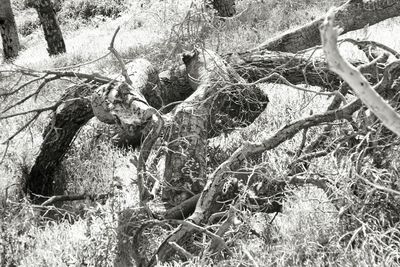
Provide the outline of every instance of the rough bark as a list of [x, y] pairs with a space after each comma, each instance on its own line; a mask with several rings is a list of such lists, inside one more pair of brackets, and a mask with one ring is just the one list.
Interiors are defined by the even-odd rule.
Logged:
[[[43, 142], [38, 156], [25, 182], [25, 192], [38, 202], [45, 200], [39, 196], [53, 196], [59, 185], [54, 184], [54, 173], [70, 145], [75, 136], [77, 131], [93, 117], [93, 113], [88, 99], [84, 98], [90, 95], [93, 89], [90, 85], [85, 84], [76, 87], [75, 90], [68, 91], [61, 99], [66, 102], [58, 108], [50, 122], [45, 129], [43, 136]], [[67, 101], [71, 99], [76, 99], [72, 101]]]
[[48, 52], [50, 56], [55, 55], [67, 52], [66, 51], [66, 48], [62, 33], [57, 20], [56, 15], [53, 4], [50, 0], [27, 0], [26, 4], [27, 6], [35, 8], [38, 14], [40, 22], [42, 26], [44, 33], [45, 38], [48, 46]]
[[0, 0], [0, 31], [2, 40], [4, 60], [9, 60], [14, 58], [18, 56], [18, 52], [20, 48], [20, 46], [17, 29], [15, 21], [13, 12], [11, 6], [10, 0]]
[[[400, 15], [400, 2], [396, 0], [376, 0], [372, 1], [356, 0], [350, 0], [335, 10], [336, 24], [343, 29], [342, 34], [362, 28], [368, 25], [373, 25], [387, 19], [398, 16]], [[283, 34], [266, 41], [257, 47], [257, 49], [286, 52], [295, 52], [309, 48], [321, 44], [319, 28], [325, 17], [321, 17], [297, 29], [290, 30]]]
[[[215, 211], [215, 206], [219, 206], [218, 203], [221, 196], [223, 185], [230, 174], [238, 169], [248, 157], [258, 156], [265, 151], [272, 149], [291, 138], [301, 130], [305, 129], [325, 123], [345, 119], [349, 120], [355, 112], [363, 106], [361, 100], [355, 100], [341, 108], [321, 114], [317, 114], [306, 118], [295, 121], [283, 127], [271, 136], [259, 142], [246, 142], [240, 147], [208, 177], [207, 183], [199, 198], [194, 213], [185, 220], [198, 225], [205, 223]], [[148, 265], [153, 266], [158, 262], [163, 262], [169, 259], [175, 254], [174, 248], [169, 245], [172, 241], [183, 246], [195, 232], [192, 227], [190, 227], [186, 224], [182, 224], [162, 244]], [[375, 90], [380, 94], [390, 90], [394, 87], [399, 76], [400, 60], [392, 63], [386, 68], [384, 77], [380, 83], [375, 86]]]
[[[241, 54], [232, 54], [225, 57], [233, 68], [243, 77], [253, 81], [264, 77], [274, 70], [278, 70], [280, 74], [294, 84], [305, 83], [312, 85], [322, 85], [330, 88], [339, 83], [339, 79], [327, 70], [328, 66], [320, 59], [310, 60], [308, 56], [288, 53], [271, 52], [257, 53], [246, 52]], [[259, 89], [253, 87], [253, 92], [247, 88], [247, 97], [246, 102], [238, 103], [238, 98], [229, 93], [227, 98], [217, 98], [214, 106], [220, 110], [213, 110], [212, 114], [221, 116], [214, 116], [212, 126], [207, 129], [207, 138], [213, 137], [223, 132], [228, 132], [237, 127], [249, 125], [265, 108], [254, 108], [260, 103], [266, 101], [265, 96], [261, 95]], [[138, 82], [143, 85], [137, 87], [146, 98], [150, 106], [157, 107], [162, 106], [161, 112], [170, 112], [174, 106], [185, 99], [193, 93], [195, 87], [191, 86], [186, 72], [186, 68], [184, 65], [159, 73], [159, 84], [157, 77], [150, 75], [150, 81], [145, 87], [142, 82]], [[41, 181], [37, 173], [43, 173], [39, 176], [48, 179], [54, 175], [54, 171], [69, 147], [57, 144], [69, 144], [78, 131], [86, 122], [79, 119], [79, 113], [69, 113], [68, 109], [62, 109], [49, 125], [56, 124], [60, 131], [66, 134], [58, 137], [57, 142], [48, 144], [44, 142], [29, 179]], [[116, 142], [121, 145], [137, 146], [141, 143], [143, 126], [138, 126], [133, 130], [129, 131], [129, 134], [122, 131], [115, 137]], [[138, 60], [127, 65], [128, 74], [134, 74], [136, 69], [142, 67], [148, 70], [144, 61]], [[77, 109], [85, 109], [86, 102], [79, 101], [75, 103]], [[81, 123], [80, 127], [68, 127], [68, 120]], [[256, 102], [249, 106], [246, 112], [241, 112], [240, 106], [252, 102]], [[42, 158], [47, 159], [48, 163], [42, 163]], [[357, 66], [360, 62], [351, 62]], [[55, 158], [51, 155], [62, 155]], [[93, 92], [98, 87], [92, 87]], [[275, 78], [268, 81], [274, 82]], [[115, 122], [113, 117], [110, 122]], [[32, 192], [39, 193], [36, 189]]]

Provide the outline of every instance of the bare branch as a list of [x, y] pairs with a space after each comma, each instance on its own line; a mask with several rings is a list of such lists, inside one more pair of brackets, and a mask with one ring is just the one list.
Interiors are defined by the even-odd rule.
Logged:
[[388, 52], [394, 56], [398, 59], [400, 59], [400, 53], [399, 53], [395, 50], [381, 43], [375, 41], [365, 40], [357, 40], [350, 38], [347, 38], [339, 40], [340, 43], [344, 42], [348, 42], [354, 45], [361, 46], [374, 46], [382, 49]]
[[188, 260], [193, 258], [194, 256], [190, 253], [180, 246], [175, 242], [171, 242], [168, 244], [176, 250], [176, 251], [187, 259], [188, 259]]
[[0, 120], [5, 119], [6, 119], [19, 116], [24, 115], [31, 113], [37, 112], [40, 113], [46, 111], [52, 110], [53, 111], [59, 106], [63, 103], [61, 102], [57, 102], [56, 104], [47, 107], [34, 109], [18, 113], [16, 113], [8, 115], [0, 116]]
[[54, 204], [54, 203], [66, 201], [73, 201], [89, 199], [94, 200], [106, 199], [112, 197], [112, 194], [108, 193], [109, 194], [101, 194], [97, 195], [95, 194], [89, 195], [91, 194], [71, 195], [59, 195], [50, 197], [50, 198], [41, 204], [41, 206], [49, 206]]
[[345, 59], [341, 55], [337, 46], [337, 38], [340, 32], [339, 28], [333, 26], [334, 22], [334, 10], [331, 9], [328, 13], [320, 29], [321, 31], [321, 37], [324, 50], [330, 69], [336, 73], [344, 79], [368, 108], [382, 121], [384, 125], [395, 133], [400, 137], [400, 116], [391, 106], [387, 104], [379, 94], [371, 87], [369, 83], [361, 73]]
[[400, 191], [397, 191], [380, 185], [373, 183], [369, 181], [365, 178], [361, 176], [356, 173], [355, 174], [358, 178], [362, 180], [369, 185], [381, 191], [383, 191], [390, 194], [399, 195], [400, 197]]
[[47, 73], [37, 78], [32, 79], [28, 81], [14, 90], [13, 91], [0, 94], [0, 97], [13, 95], [14, 94], [18, 92], [25, 87], [35, 82], [45, 78], [49, 75]]
[[126, 83], [129, 83], [127, 84], [132, 85], [132, 81], [129, 76], [125, 65], [122, 59], [122, 58], [118, 52], [114, 47], [114, 43], [116, 36], [118, 33], [120, 29], [120, 26], [118, 26], [112, 38], [109, 48], [108, 48], [112, 54], [116, 57], [119, 63], [122, 73], [122, 74], [125, 79]]
[[41, 113], [39, 112], [37, 112], [34, 116], [19, 129], [11, 136], [1, 143], [2, 144], [6, 144], [10, 142], [13, 139], [20, 133], [25, 129], [38, 118]]

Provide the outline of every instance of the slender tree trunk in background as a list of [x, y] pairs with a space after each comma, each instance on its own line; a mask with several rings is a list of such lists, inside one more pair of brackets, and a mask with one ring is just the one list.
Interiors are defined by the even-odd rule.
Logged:
[[225, 17], [232, 17], [236, 12], [235, 4], [235, 0], [212, 0], [210, 1], [213, 7], [217, 12], [218, 16]]
[[27, 6], [35, 8], [37, 10], [40, 21], [43, 28], [45, 38], [48, 45], [48, 51], [49, 55], [55, 55], [65, 53], [66, 49], [62, 33], [57, 20], [56, 15], [53, 4], [50, 0], [40, 0], [36, 1], [32, 0], [27, 1]]
[[15, 21], [11, 6], [10, 0], [0, 0], [0, 30], [2, 39], [4, 59], [7, 60], [14, 58], [18, 56], [18, 52], [20, 48], [20, 45]]

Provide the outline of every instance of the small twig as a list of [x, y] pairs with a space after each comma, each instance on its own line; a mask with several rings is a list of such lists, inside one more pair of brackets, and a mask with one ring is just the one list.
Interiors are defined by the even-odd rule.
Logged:
[[109, 48], [108, 48], [113, 55], [115, 56], [119, 63], [123, 77], [125, 78], [126, 83], [129, 83], [127, 84], [132, 85], [132, 82], [129, 76], [125, 65], [122, 59], [122, 58], [118, 52], [114, 47], [114, 43], [116, 36], [118, 33], [120, 29], [120, 26], [118, 26], [118, 27], [114, 33]]
[[295, 85], [288, 81], [288, 80], [278, 73], [273, 73], [269, 75], [254, 82], [250, 83], [228, 83], [232, 85], [252, 86], [256, 85], [260, 83], [264, 83], [270, 81], [272, 80], [270, 79], [276, 78], [282, 82], [284, 84], [293, 88], [297, 90], [313, 93], [319, 95], [328, 95], [326, 96], [338, 95], [342, 95], [336, 91], [334, 92], [324, 92], [308, 89], [298, 86]]
[[72, 69], [77, 68], [94, 63], [104, 58], [105, 58], [111, 54], [111, 52], [109, 52], [104, 55], [95, 59], [85, 62], [79, 64], [73, 65], [57, 68], [50, 69], [44, 71], [58, 71]]
[[347, 60], [343, 58], [337, 46], [337, 38], [341, 31], [338, 27], [334, 27], [335, 12], [332, 8], [328, 13], [323, 23], [320, 28], [322, 44], [324, 52], [328, 61], [329, 69], [336, 73], [347, 82], [356, 94], [362, 101], [382, 122], [386, 127], [395, 133], [400, 137], [400, 115], [388, 104], [385, 101], [371, 86], [364, 76], [360, 72], [359, 70], [350, 64]]
[[29, 113], [40, 112], [40, 113], [46, 111], [53, 110], [53, 111], [59, 106], [63, 103], [61, 102], [59, 102], [55, 104], [54, 105], [42, 108], [39, 108], [26, 111], [18, 113], [10, 114], [11, 115], [0, 116], [0, 120], [6, 119], [18, 116], [29, 114]]
[[5, 158], [8, 151], [9, 146], [10, 142], [6, 142], [6, 147], [4, 151], [3, 155], [0, 161], [0, 164], [2, 164]]
[[383, 191], [387, 193], [398, 195], [400, 196], [400, 191], [397, 191], [380, 185], [373, 183], [369, 181], [365, 178], [356, 173], [355, 174], [357, 177], [358, 178], [362, 180], [369, 185], [379, 190]]
[[298, 158], [302, 153], [304, 149], [306, 143], [307, 137], [307, 133], [309, 129], [310, 128], [307, 128], [303, 129], [303, 130], [301, 143], [296, 153], [295, 157]]
[[190, 221], [186, 220], [185, 221], [179, 220], [170, 220], [168, 221], [179, 223], [186, 227], [190, 229], [192, 229], [198, 232], [207, 234], [208, 235], [216, 242], [218, 243], [219, 247], [226, 249], [229, 254], [232, 255], [232, 253], [229, 248], [221, 237], [216, 234], [215, 234], [203, 227], [195, 224]]
[[327, 184], [329, 184], [332, 182], [328, 179], [318, 178], [319, 179], [311, 178], [299, 178], [296, 176], [294, 176], [289, 179], [288, 184], [295, 185], [303, 185], [310, 184], [315, 186], [326, 191], [327, 187]]
[[188, 260], [192, 259], [194, 256], [190, 253], [180, 246], [175, 242], [169, 242], [168, 244], [172, 247], [180, 254], [186, 258]]
[[390, 53], [397, 58], [400, 59], [400, 53], [399, 53], [395, 50], [381, 43], [375, 41], [365, 40], [357, 40], [350, 38], [346, 38], [338, 41], [338, 42], [342, 43], [343, 42], [348, 42], [354, 45], [366, 46], [370, 45], [375, 46], [384, 50]]
[[138, 162], [137, 173], [138, 173], [137, 178], [137, 182], [139, 193], [140, 203], [143, 204], [145, 203], [147, 198], [151, 195], [148, 189], [145, 185], [146, 171], [146, 162], [153, 146], [161, 132], [163, 128], [164, 123], [163, 119], [161, 115], [155, 111], [156, 113], [152, 118], [151, 122], [148, 122], [151, 128], [145, 139], [142, 144], [139, 156]]
[[39, 112], [37, 112], [33, 117], [18, 130], [11, 136], [1, 143], [2, 144], [6, 144], [8, 143], [20, 133], [25, 129], [33, 122], [38, 118], [41, 113]]
[[9, 96], [14, 94], [18, 92], [22, 89], [30, 84], [45, 78], [49, 75], [47, 73], [37, 78], [32, 79], [23, 84], [16, 89], [10, 92], [8, 92], [0, 94], [0, 97]]
[[77, 195], [59, 195], [50, 197], [50, 198], [41, 204], [41, 206], [48, 206], [58, 202], [69, 201], [73, 201], [89, 199], [93, 200], [98, 199], [105, 199], [113, 196], [109, 192], [108, 194], [92, 195], [85, 194]]

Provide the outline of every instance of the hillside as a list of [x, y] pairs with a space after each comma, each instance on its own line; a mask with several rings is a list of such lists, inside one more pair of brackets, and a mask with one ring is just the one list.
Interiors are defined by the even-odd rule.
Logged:
[[[0, 142], [18, 134], [11, 141], [0, 146], [0, 266], [125, 266], [134, 256], [131, 249], [143, 246], [142, 256], [152, 255], [184, 219], [160, 220], [142, 209], [138, 186], [141, 152], [141, 146], [118, 146], [114, 139], [118, 127], [106, 124], [95, 117], [80, 127], [51, 181], [55, 195], [82, 196], [80, 200], [59, 202], [54, 205], [43, 205], [23, 194], [25, 182], [46, 138], [43, 133], [52, 120], [52, 111], [44, 112], [25, 128], [32, 116], [28, 114], [7, 118], [2, 117], [52, 105], [79, 85], [84, 79], [71, 76], [48, 82], [35, 96], [18, 105], [20, 100], [35, 92], [42, 82], [39, 71], [64, 71], [100, 75], [113, 81], [123, 81], [120, 62], [108, 51], [115, 29], [120, 28], [113, 45], [127, 66], [139, 58], [147, 59], [161, 72], [183, 64], [182, 55], [194, 49], [208, 49], [226, 58], [233, 53], [248, 51], [273, 37], [322, 17], [332, 5], [338, 6], [347, 1], [300, 0], [296, 1], [236, 0], [236, 16], [225, 19], [215, 19], [213, 11], [196, 9], [190, 0], [101, 1], [77, 0], [53, 0], [67, 48], [66, 53], [50, 58], [36, 12], [26, 7], [23, 0], [12, 1], [22, 49], [13, 63], [1, 62], [0, 70]], [[367, 108], [361, 108], [349, 118], [324, 123], [303, 130], [256, 158], [246, 158], [242, 165], [248, 183], [237, 182], [234, 169], [230, 178], [240, 192], [227, 202], [227, 208], [210, 216], [188, 246], [190, 253], [182, 248], [184, 256], [158, 266], [400, 266], [400, 222], [399, 137], [389, 132], [376, 118], [369, 116]], [[304, 82], [293, 85], [276, 80], [267, 82], [249, 81], [247, 85], [266, 94], [269, 104], [252, 123], [243, 128], [237, 127], [207, 139], [207, 169], [203, 171], [210, 177], [241, 145], [268, 139], [290, 123], [317, 114], [323, 114], [336, 96], [333, 92], [346, 86], [341, 81], [322, 88]], [[400, 52], [400, 17], [395, 17], [339, 37], [378, 42]], [[300, 170], [292, 166], [319, 136], [327, 136], [319, 151], [324, 154], [305, 161]], [[348, 42], [339, 45], [340, 51], [347, 59], [368, 65], [367, 54]], [[375, 85], [383, 80], [385, 68], [397, 60], [392, 54], [387, 60], [377, 65], [368, 79]], [[269, 182], [277, 193], [264, 198], [255, 203], [250, 201], [258, 188], [262, 187], [264, 180]], [[224, 248], [214, 254], [211, 247], [217, 239], [214, 235], [227, 221], [229, 225], [222, 236]], [[324, 61], [323, 50], [317, 47], [294, 55]], [[399, 110], [396, 78], [387, 101]], [[267, 212], [261, 209], [262, 203], [282, 206], [281, 212]], [[15, 95], [1, 96], [26, 82], [30, 83]], [[149, 177], [158, 175], [160, 167], [149, 164]], [[128, 236], [125, 231], [140, 228], [141, 236]], [[349, 93], [340, 107], [355, 100], [356, 96]], [[149, 161], [157, 157], [160, 151], [152, 152]], [[316, 71], [317, 76], [325, 77], [331, 74]], [[87, 95], [77, 95], [77, 99], [92, 99]], [[16, 103], [10, 112], [2, 112]]]

